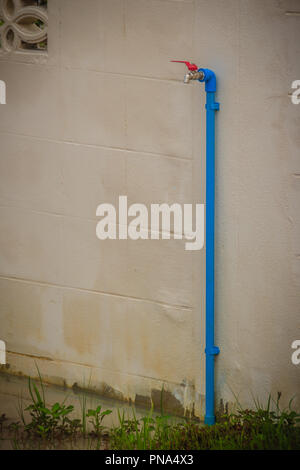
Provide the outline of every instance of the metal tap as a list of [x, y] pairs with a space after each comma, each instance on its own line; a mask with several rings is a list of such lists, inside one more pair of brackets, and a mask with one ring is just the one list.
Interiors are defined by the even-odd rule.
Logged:
[[170, 62], [173, 62], [184, 63], [187, 67], [189, 71], [184, 77], [184, 83], [188, 84], [191, 80], [203, 80], [204, 78], [204, 72], [202, 71], [198, 71], [198, 66], [195, 64], [191, 63], [187, 61], [181, 61], [173, 60]]

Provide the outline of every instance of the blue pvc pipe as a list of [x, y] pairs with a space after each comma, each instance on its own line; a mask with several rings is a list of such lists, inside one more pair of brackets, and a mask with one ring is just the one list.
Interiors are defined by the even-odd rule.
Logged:
[[215, 238], [214, 231], [215, 209], [215, 111], [219, 110], [219, 103], [215, 103], [216, 82], [216, 78], [213, 71], [206, 69], [198, 69], [204, 73], [204, 77], [201, 81], [205, 81], [206, 101], [206, 220], [205, 229], [206, 251], [206, 343], [205, 351], [206, 357], [206, 391], [205, 400], [206, 404], [205, 417], [205, 423], [211, 425], [215, 423], [215, 414], [214, 403], [215, 399], [214, 374], [214, 356], [220, 353], [219, 348], [215, 346], [214, 341], [214, 263], [214, 250]]

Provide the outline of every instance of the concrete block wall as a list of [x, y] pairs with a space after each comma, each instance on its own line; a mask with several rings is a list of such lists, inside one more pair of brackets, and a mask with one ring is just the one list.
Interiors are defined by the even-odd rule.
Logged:
[[215, 70], [219, 80], [218, 100], [221, 104], [217, 126], [216, 342], [222, 350], [216, 362], [217, 402], [235, 402], [233, 391], [246, 406], [252, 401], [250, 390], [258, 397], [281, 390], [288, 401], [300, 386], [299, 368], [291, 363], [291, 342], [300, 336], [299, 307], [299, 118], [300, 108], [290, 103], [291, 82], [299, 77], [299, 2], [290, 0], [84, 0], [48, 0], [48, 54], [0, 52], [0, 78], [7, 83], [7, 105], [0, 107], [0, 207], [1, 215], [0, 250], [0, 338], [6, 340], [10, 372], [35, 375], [35, 360], [46, 380], [54, 383], [92, 387], [102, 394], [143, 404], [157, 400], [163, 385], [171, 411], [202, 416], [205, 396], [204, 331], [204, 252], [185, 252], [184, 241], [100, 241], [95, 237], [97, 205], [103, 202], [117, 204], [119, 195], [128, 195], [128, 203], [190, 203], [205, 201], [204, 89], [200, 84], [183, 85], [184, 66], [170, 63], [170, 59], [188, 59]]

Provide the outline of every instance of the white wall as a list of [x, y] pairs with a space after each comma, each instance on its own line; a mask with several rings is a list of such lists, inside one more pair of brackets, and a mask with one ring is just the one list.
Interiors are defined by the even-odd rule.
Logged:
[[34, 358], [45, 378], [53, 383], [88, 385], [104, 394], [147, 404], [165, 384], [169, 406], [173, 411], [203, 414], [204, 392], [204, 252], [185, 252], [183, 241], [99, 241], [95, 235], [97, 205], [103, 202], [116, 203], [120, 194], [128, 195], [129, 203], [192, 202], [204, 201], [205, 169], [204, 88], [198, 83], [183, 85], [184, 65], [169, 63], [170, 59], [187, 59], [217, 71], [220, 108], [217, 119], [216, 220], [216, 343], [222, 351], [216, 362], [217, 401], [234, 402], [236, 393], [245, 406], [252, 403], [251, 393], [262, 398], [281, 390], [286, 402], [299, 391], [300, 367], [291, 364], [291, 342], [300, 338], [299, 319], [300, 308], [299, 125], [300, 107], [290, 103], [291, 82], [300, 78], [300, 1], [268, 0], [49, 0], [49, 54], [0, 53], [0, 77], [7, 85], [7, 105], [0, 105], [1, 156], [0, 161], [0, 194], [1, 228], [0, 237], [1, 339], [6, 341], [11, 373], [35, 374]]

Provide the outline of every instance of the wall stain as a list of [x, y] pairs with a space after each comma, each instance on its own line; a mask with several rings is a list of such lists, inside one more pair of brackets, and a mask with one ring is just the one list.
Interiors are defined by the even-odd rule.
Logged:
[[90, 395], [95, 395], [99, 397], [103, 397], [115, 400], [115, 401], [124, 402], [129, 402], [130, 400], [125, 398], [123, 394], [119, 391], [110, 386], [104, 382], [99, 385], [99, 386], [91, 388], [92, 387], [84, 387], [80, 386], [76, 381], [72, 386], [72, 390], [76, 393], [81, 393], [85, 392], [89, 394]]
[[101, 327], [99, 307], [99, 303], [94, 297], [90, 297], [77, 295], [78, 296], [65, 296], [63, 300], [63, 330], [65, 343], [82, 357], [88, 357], [94, 353], [94, 345], [97, 345], [99, 340], [99, 331], [101, 331]]
[[179, 416], [184, 416], [184, 408], [181, 402], [169, 391], [162, 390], [152, 389], [151, 394], [151, 399], [155, 410], [165, 413], [170, 413]]
[[[165, 384], [170, 389], [166, 390], [162, 384], [162, 388], [152, 388], [149, 382], [149, 390], [144, 391], [147, 393], [137, 393], [132, 396], [126, 394], [107, 383], [103, 381], [99, 382], [92, 381], [91, 383], [85, 384], [80, 381], [72, 383], [68, 382], [65, 377], [49, 374], [42, 373], [42, 379], [45, 384], [53, 385], [65, 389], [72, 388], [74, 393], [82, 393], [93, 394], [100, 398], [105, 398], [122, 403], [132, 404], [138, 408], [142, 408], [145, 410], [150, 410], [152, 406], [154, 410], [159, 413], [162, 411], [175, 416], [195, 419], [199, 420], [198, 411], [195, 416], [195, 407], [201, 398], [197, 396], [194, 385], [183, 380], [180, 384]], [[28, 375], [23, 373], [14, 367], [10, 368], [8, 372], [9, 365], [0, 367], [0, 373], [8, 373], [12, 375], [24, 377], [28, 377]], [[48, 361], [56, 363], [56, 359], [40, 356], [33, 356], [33, 358], [39, 362]], [[16, 353], [11, 353], [27, 358], [31, 357], [26, 354]], [[28, 373], [35, 380], [40, 380], [36, 374]], [[43, 370], [43, 366], [39, 364], [39, 370]], [[200, 408], [203, 409], [203, 402]]]

